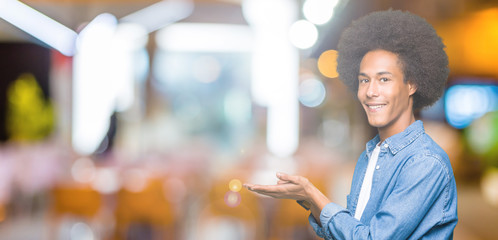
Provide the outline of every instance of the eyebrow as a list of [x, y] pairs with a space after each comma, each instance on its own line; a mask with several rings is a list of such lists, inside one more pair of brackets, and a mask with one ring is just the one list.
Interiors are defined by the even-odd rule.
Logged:
[[[384, 72], [380, 72], [376, 73], [376, 76], [387, 75], [393, 75], [392, 73], [387, 71], [382, 71]], [[359, 76], [362, 76], [369, 77], [366, 73], [359, 73]]]

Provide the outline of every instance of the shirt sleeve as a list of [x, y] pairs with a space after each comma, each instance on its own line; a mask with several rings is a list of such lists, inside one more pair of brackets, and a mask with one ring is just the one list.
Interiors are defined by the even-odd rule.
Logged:
[[449, 181], [448, 172], [441, 161], [436, 156], [414, 156], [413, 159], [408, 160], [396, 180], [396, 184], [393, 190], [387, 199], [381, 205], [378, 212], [373, 216], [368, 225], [364, 224], [356, 219], [352, 215], [349, 211], [333, 203], [326, 205], [320, 214], [321, 227], [310, 214], [309, 220], [311, 225], [319, 237], [327, 239], [408, 239], [410, 235], [419, 224], [436, 199], [444, 189]]
[[323, 224], [323, 223], [327, 223], [330, 222], [331, 218], [340, 212], [344, 212], [348, 214], [350, 214], [349, 210], [348, 210], [337, 204], [333, 203], [328, 203], [322, 210], [320, 216], [320, 221], [323, 225], [321, 227], [317, 222], [312, 214], [310, 214], [308, 219], [310, 224], [318, 236], [325, 239], [334, 239], [330, 233], [327, 228], [328, 228], [327, 224]]

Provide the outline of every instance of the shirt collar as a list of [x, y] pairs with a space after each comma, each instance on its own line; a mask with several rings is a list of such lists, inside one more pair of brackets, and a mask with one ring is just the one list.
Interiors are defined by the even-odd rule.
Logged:
[[[417, 120], [409, 126], [402, 132], [394, 135], [386, 139], [382, 144], [382, 146], [387, 148], [391, 151], [394, 156], [401, 150], [412, 143], [414, 141], [422, 134], [425, 132], [422, 121]], [[380, 142], [380, 138], [378, 133], [373, 139], [366, 143], [366, 149], [367, 153], [369, 156], [374, 149], [376, 145]]]

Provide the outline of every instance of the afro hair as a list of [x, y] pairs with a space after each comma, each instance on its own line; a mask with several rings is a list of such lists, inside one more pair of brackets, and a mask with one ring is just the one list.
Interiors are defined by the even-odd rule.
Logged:
[[400, 60], [404, 75], [404, 82], [408, 81], [417, 86], [417, 90], [414, 96], [413, 110], [417, 110], [433, 104], [442, 96], [449, 72], [448, 63], [448, 58], [444, 50], [445, 46], [433, 27], [424, 19], [412, 13], [392, 9], [384, 11], [373, 12], [355, 21], [342, 33], [338, 45], [338, 60], [337, 70], [342, 81], [355, 93], [358, 89], [358, 76], [360, 64], [365, 54], [370, 51], [380, 49], [395, 53]]

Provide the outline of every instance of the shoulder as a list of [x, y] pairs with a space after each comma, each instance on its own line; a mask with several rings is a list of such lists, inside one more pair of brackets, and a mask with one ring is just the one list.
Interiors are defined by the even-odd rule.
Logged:
[[449, 158], [446, 152], [427, 134], [425, 133], [420, 136], [420, 138], [415, 141], [413, 147], [415, 151], [415, 155], [418, 156], [425, 156], [446, 164], [449, 164]]
[[406, 161], [403, 167], [404, 170], [408, 170], [413, 171], [413, 168], [417, 168], [417, 171], [421, 171], [440, 172], [441, 175], [444, 175], [447, 180], [451, 179], [453, 175], [450, 161], [448, 156], [446, 152], [428, 135], [424, 133], [415, 141], [411, 145], [405, 149], [405, 159]]

